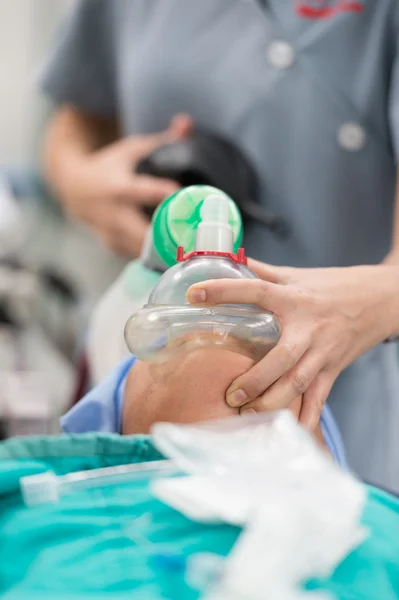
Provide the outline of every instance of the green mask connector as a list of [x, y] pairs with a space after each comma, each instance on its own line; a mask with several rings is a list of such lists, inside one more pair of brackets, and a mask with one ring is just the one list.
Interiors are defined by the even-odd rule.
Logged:
[[206, 197], [212, 194], [221, 195], [229, 199], [229, 224], [233, 231], [234, 242], [233, 243], [235, 253], [241, 245], [243, 236], [243, 226], [240, 212], [233, 200], [225, 193], [211, 186], [201, 185], [195, 185], [181, 190], [164, 201], [157, 209], [153, 216], [152, 227], [153, 244], [157, 253], [163, 262], [169, 267], [175, 265], [178, 247], [183, 246], [186, 253], [195, 250], [196, 231], [201, 221], [201, 207]]

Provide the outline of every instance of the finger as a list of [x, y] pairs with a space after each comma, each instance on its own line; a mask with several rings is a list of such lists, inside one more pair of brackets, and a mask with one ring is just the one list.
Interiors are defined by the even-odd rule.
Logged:
[[[293, 340], [291, 335], [284, 334], [279, 342], [264, 358], [245, 373], [237, 378], [228, 389], [226, 393], [226, 400], [229, 405], [233, 407], [239, 407], [250, 402], [263, 396], [266, 390], [284, 375], [295, 367], [308, 348], [309, 344], [308, 338], [304, 335], [300, 338]], [[303, 392], [297, 391], [295, 396], [290, 395], [290, 402]], [[287, 400], [284, 406], [287, 407], [289, 403]], [[299, 388], [299, 379], [296, 386]], [[260, 405], [258, 401], [257, 406]]]
[[122, 190], [120, 196], [122, 203], [131, 205], [144, 206], [156, 206], [166, 198], [177, 192], [181, 186], [177, 183], [171, 180], [143, 175], [137, 175], [126, 183]]
[[168, 197], [176, 193], [181, 188], [180, 184], [171, 180], [142, 175], [137, 176], [137, 192], [138, 204], [146, 206], [153, 206], [158, 204]]
[[135, 257], [139, 255], [149, 226], [149, 221], [139, 210], [133, 207], [119, 207], [113, 216], [112, 221], [107, 223], [107, 227], [103, 227], [99, 232], [104, 244], [116, 254], [123, 256]]
[[213, 305], [224, 304], [252, 304], [258, 306], [263, 309], [278, 313], [286, 303], [286, 295], [282, 286], [256, 279], [235, 280], [231, 279], [221, 279], [201, 282], [190, 287], [187, 293], [187, 298], [190, 303], [195, 304], [209, 304]]
[[284, 409], [290, 407], [292, 403], [302, 396], [310, 386], [320, 371], [321, 363], [319, 356], [315, 353], [305, 353], [295, 366], [278, 379], [274, 384], [252, 401], [244, 406], [259, 411], [274, 411]]
[[248, 267], [261, 279], [274, 283], [285, 283], [286, 279], [286, 275], [284, 273], [284, 268], [271, 265], [249, 258], [248, 261]]
[[[292, 413], [297, 420], [299, 420], [299, 417], [303, 399], [303, 396], [300, 396], [294, 400], [295, 401], [291, 403], [288, 408]], [[252, 413], [256, 413], [258, 412], [253, 406], [247, 407], [247, 405], [244, 405], [240, 410], [240, 414], [244, 414], [248, 412]]]
[[97, 229], [96, 227], [90, 227], [91, 230], [100, 241], [103, 246], [114, 254], [122, 257], [131, 256], [127, 250], [124, 246], [120, 239], [113, 236], [101, 229]]
[[188, 137], [194, 133], [195, 127], [195, 123], [193, 119], [189, 114], [181, 113], [174, 116], [171, 121], [169, 126], [169, 130], [175, 135], [179, 138], [183, 138]]
[[335, 379], [329, 374], [325, 372], [321, 372], [315, 379], [304, 394], [299, 420], [300, 423], [310, 431], [315, 431], [320, 420], [322, 411]]
[[194, 122], [192, 118], [187, 115], [180, 114], [174, 117], [166, 130], [150, 134], [146, 134], [141, 136], [132, 136], [126, 139], [127, 147], [131, 148], [132, 154], [135, 159], [141, 158], [147, 156], [161, 146], [172, 143], [180, 139], [182, 139], [191, 135], [194, 129]]
[[149, 226], [149, 220], [139, 209], [129, 207], [119, 213], [116, 233], [119, 232], [119, 236], [124, 247], [130, 256], [137, 256], [140, 254]]
[[303, 399], [302, 395], [297, 398], [290, 404], [288, 408], [293, 414], [298, 421], [299, 417]]

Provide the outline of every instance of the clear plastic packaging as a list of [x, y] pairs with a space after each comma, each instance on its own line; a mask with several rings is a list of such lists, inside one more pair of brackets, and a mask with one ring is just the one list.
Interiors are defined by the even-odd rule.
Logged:
[[[169, 423], [158, 423], [153, 426], [151, 432], [154, 443], [161, 453], [171, 459], [183, 472], [203, 476], [214, 475], [220, 478], [239, 477], [251, 479], [255, 474], [268, 472], [267, 478], [268, 482], [272, 473], [280, 480], [287, 476], [291, 481], [293, 476], [314, 478], [332, 473], [345, 481], [354, 481], [352, 477], [341, 471], [332, 460], [329, 454], [321, 449], [313, 437], [302, 427], [297, 422], [289, 410], [237, 416], [227, 419], [184, 425]], [[263, 485], [264, 479], [254, 476], [254, 484]]]
[[312, 577], [327, 578], [341, 561], [364, 540], [365, 530], [359, 525], [366, 495], [365, 487], [351, 475], [342, 471], [299, 424], [287, 410], [279, 413], [234, 417], [224, 421], [195, 425], [156, 424], [153, 428], [153, 438], [157, 447], [183, 471], [192, 475], [152, 482], [152, 490], [158, 498], [181, 512], [190, 519], [205, 523], [225, 522], [245, 528], [227, 559], [211, 590], [207, 590], [206, 600], [262, 600], [266, 597], [288, 600], [299, 600], [307, 596], [300, 587], [303, 582]]
[[224, 557], [213, 553], [196, 553], [188, 558], [185, 573], [185, 580], [190, 587], [198, 591], [202, 592], [206, 591], [214, 585], [218, 581], [222, 574], [225, 563]]

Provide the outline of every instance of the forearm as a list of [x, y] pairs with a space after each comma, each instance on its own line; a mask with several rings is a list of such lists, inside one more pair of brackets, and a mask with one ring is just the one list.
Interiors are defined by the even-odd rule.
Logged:
[[70, 183], [73, 179], [73, 174], [82, 159], [90, 153], [115, 140], [117, 136], [117, 128], [114, 119], [104, 119], [89, 115], [73, 107], [65, 105], [59, 108], [53, 117], [48, 127], [44, 142], [43, 157], [46, 180], [57, 196], [62, 202], [68, 195], [68, 190]]
[[386, 263], [386, 267], [390, 271], [386, 273], [389, 289], [386, 300], [386, 308], [382, 307], [382, 314], [388, 334], [386, 338], [397, 338], [399, 335], [399, 248], [396, 248], [391, 254]]
[[390, 332], [388, 337], [395, 337], [399, 335], [399, 184], [398, 182], [393, 219], [392, 238], [391, 249], [382, 264], [391, 270], [389, 271], [385, 268], [387, 280], [390, 280], [390, 292], [387, 296], [387, 309], [386, 320], [391, 322]]
[[385, 264], [399, 265], [399, 175], [397, 187], [395, 204], [393, 217], [392, 238], [391, 249], [384, 261]]
[[399, 334], [399, 255], [392, 254], [380, 265], [375, 266], [370, 274], [370, 286], [369, 299], [373, 298], [368, 304], [368, 325], [370, 329], [374, 331], [377, 337], [374, 342], [377, 344], [389, 338], [396, 338]]

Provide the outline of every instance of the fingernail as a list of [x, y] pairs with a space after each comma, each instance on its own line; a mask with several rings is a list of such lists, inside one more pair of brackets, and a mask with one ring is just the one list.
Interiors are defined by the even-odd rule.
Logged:
[[199, 288], [195, 288], [190, 290], [189, 290], [187, 294], [187, 298], [189, 302], [194, 303], [204, 302], [206, 299], [206, 290], [204, 289]]
[[255, 409], [251, 408], [244, 408], [240, 410], [240, 415], [247, 414], [257, 414], [257, 411]]
[[227, 394], [227, 399], [226, 397], [227, 404], [231, 406], [232, 407], [238, 407], [245, 403], [248, 397], [244, 390], [240, 389], [239, 389]]

